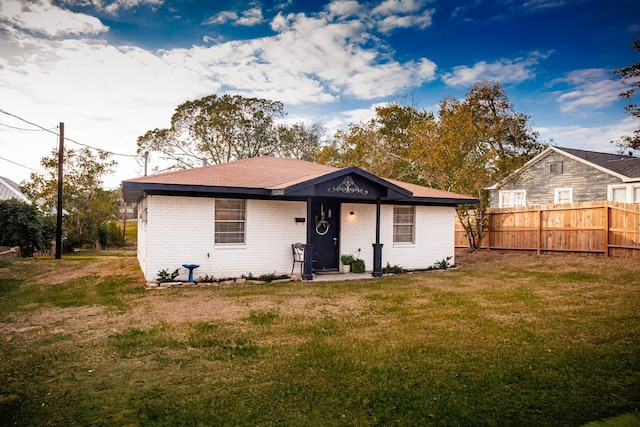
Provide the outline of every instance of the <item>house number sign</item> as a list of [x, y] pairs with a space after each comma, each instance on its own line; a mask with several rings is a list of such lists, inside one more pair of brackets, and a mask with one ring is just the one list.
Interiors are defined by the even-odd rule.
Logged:
[[327, 193], [335, 193], [354, 194], [367, 195], [369, 191], [361, 188], [354, 182], [351, 176], [347, 175], [339, 185], [332, 187], [327, 188]]

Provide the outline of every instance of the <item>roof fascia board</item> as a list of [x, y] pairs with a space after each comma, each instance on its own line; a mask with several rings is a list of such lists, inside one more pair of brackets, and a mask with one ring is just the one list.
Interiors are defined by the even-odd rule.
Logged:
[[553, 147], [555, 151], [563, 155], [576, 161], [580, 162], [600, 171], [608, 174], [620, 179], [624, 182], [629, 182], [635, 180], [625, 175], [623, 175], [606, 168], [579, 157], [557, 148]]
[[526, 170], [546, 156], [552, 151], [579, 162], [605, 173], [615, 177], [626, 183], [635, 181], [639, 178], [632, 178], [615, 172], [611, 170], [569, 153], [557, 147], [549, 146], [549, 147], [526, 163], [516, 171], [510, 174], [504, 179], [486, 188], [488, 190], [495, 190], [501, 187], [501, 186]]
[[145, 193], [149, 194], [160, 193], [169, 195], [174, 194], [192, 194], [196, 195], [219, 194], [249, 195], [262, 196], [266, 196], [270, 195], [270, 191], [265, 189], [255, 188], [224, 187], [218, 186], [183, 185], [181, 184], [167, 184], [151, 183], [133, 182], [123, 181], [123, 191], [125, 199], [138, 201], [142, 199], [142, 194]]
[[478, 204], [480, 203], [479, 199], [471, 198], [467, 199], [457, 198], [435, 198], [421, 197], [417, 197], [409, 200], [403, 200], [391, 201], [391, 203], [405, 204], [426, 205], [438, 205], [455, 206], [463, 204]]
[[[511, 173], [505, 178], [497, 182], [490, 186], [485, 188], [487, 190], [494, 190], [500, 188], [504, 183], [508, 182], [517, 176], [548, 155], [552, 151], [556, 151], [554, 147], [550, 146], [530, 160], [517, 170]], [[567, 154], [563, 152], [562, 154]]]

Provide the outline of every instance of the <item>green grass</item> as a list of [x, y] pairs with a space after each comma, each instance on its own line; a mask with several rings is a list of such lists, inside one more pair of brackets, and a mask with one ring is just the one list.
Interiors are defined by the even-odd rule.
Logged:
[[[640, 405], [640, 282], [638, 261], [503, 255], [492, 253], [456, 260], [459, 269], [348, 282], [200, 287], [145, 291], [133, 257], [88, 255], [59, 259], [0, 261], [0, 329], [0, 412], [3, 425], [194, 425], [367, 426], [371, 425], [540, 426], [639, 426], [637, 412]], [[48, 284], [47, 279], [66, 275], [70, 279]]]

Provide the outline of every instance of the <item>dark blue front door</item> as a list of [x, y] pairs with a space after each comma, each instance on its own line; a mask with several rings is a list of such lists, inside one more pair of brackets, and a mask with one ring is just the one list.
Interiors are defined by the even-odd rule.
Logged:
[[319, 198], [313, 199], [311, 204], [313, 216], [313, 221], [310, 225], [313, 229], [311, 242], [314, 246], [314, 267], [317, 272], [325, 271], [338, 270], [339, 231], [340, 203], [335, 199]]

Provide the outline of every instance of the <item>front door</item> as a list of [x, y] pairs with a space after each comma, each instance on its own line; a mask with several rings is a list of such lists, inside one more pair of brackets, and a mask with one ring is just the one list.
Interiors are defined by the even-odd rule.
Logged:
[[317, 272], [337, 270], [339, 257], [339, 230], [340, 204], [336, 199], [318, 198], [311, 201], [312, 217], [313, 223], [309, 225], [313, 227], [311, 243], [314, 245], [314, 267]]

